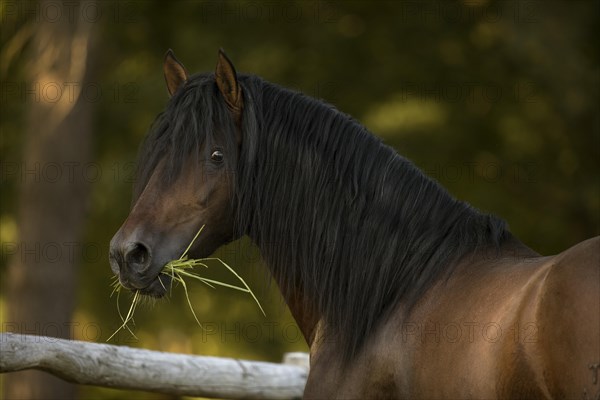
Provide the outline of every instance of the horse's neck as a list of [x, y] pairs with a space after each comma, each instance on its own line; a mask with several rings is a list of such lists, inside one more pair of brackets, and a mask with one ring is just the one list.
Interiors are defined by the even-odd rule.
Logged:
[[[275, 278], [282, 292], [282, 294], [307, 343], [311, 346], [316, 334], [317, 325], [321, 317], [312, 313], [310, 309], [315, 307], [307, 307], [307, 301], [301, 288], [285, 289], [290, 286], [282, 282], [275, 275]], [[493, 250], [493, 254], [483, 254], [489, 261], [489, 258], [506, 258], [523, 259], [541, 256], [539, 254], [527, 246], [511, 234], [507, 233], [508, 236], [500, 248]], [[481, 254], [475, 257], [479, 258]]]
[[318, 315], [314, 315], [311, 309], [316, 309], [313, 307], [306, 307], [309, 305], [300, 284], [296, 285], [290, 285], [282, 280], [282, 278], [270, 268], [274, 279], [277, 283], [289, 309], [309, 346], [310, 346], [314, 338], [316, 326], [320, 318]]
[[[291, 293], [282, 293], [290, 310], [308, 345], [311, 346], [314, 338], [317, 324], [320, 318], [316, 315], [313, 315], [311, 311], [307, 306], [306, 300], [301, 289], [296, 289]], [[280, 284], [279, 283], [281, 289], [285, 285]]]

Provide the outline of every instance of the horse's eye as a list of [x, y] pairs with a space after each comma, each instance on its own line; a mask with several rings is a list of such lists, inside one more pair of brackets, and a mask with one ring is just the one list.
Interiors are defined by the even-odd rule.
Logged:
[[213, 162], [220, 163], [223, 161], [224, 157], [223, 152], [220, 150], [216, 150], [212, 152], [211, 159]]

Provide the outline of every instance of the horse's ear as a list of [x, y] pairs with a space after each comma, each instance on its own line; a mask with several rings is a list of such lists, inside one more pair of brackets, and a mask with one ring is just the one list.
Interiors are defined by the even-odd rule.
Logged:
[[222, 49], [219, 49], [217, 65], [216, 66], [215, 77], [218, 88], [225, 100], [228, 107], [233, 114], [235, 120], [239, 127], [241, 119], [241, 115], [243, 104], [243, 100], [240, 86], [237, 79], [237, 74], [233, 65]]
[[188, 74], [185, 68], [176, 58], [172, 50], [170, 48], [165, 55], [163, 66], [164, 74], [168, 92], [171, 97], [188, 79]]

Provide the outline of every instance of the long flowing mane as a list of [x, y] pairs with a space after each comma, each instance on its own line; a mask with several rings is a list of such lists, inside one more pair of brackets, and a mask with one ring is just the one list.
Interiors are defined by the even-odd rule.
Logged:
[[[243, 91], [242, 140], [236, 171], [236, 222], [239, 235], [249, 235], [260, 249], [267, 264], [280, 283], [284, 296], [302, 291], [305, 309], [325, 319], [325, 336], [338, 345], [346, 361], [355, 357], [368, 336], [386, 317], [388, 312], [401, 302], [410, 307], [437, 281], [450, 274], [457, 261], [479, 248], [498, 247], [508, 236], [505, 223], [496, 217], [479, 212], [467, 204], [451, 197], [446, 190], [348, 116], [322, 102], [267, 82], [256, 76], [240, 76], [239, 81]], [[161, 156], [170, 154], [170, 175], [175, 175], [184, 159], [178, 149], [201, 148], [202, 143], [217, 132], [228, 134], [234, 147], [235, 129], [223, 100], [219, 97], [212, 75], [195, 75], [172, 100], [166, 110], [156, 121], [142, 149], [138, 185], [142, 188]]]

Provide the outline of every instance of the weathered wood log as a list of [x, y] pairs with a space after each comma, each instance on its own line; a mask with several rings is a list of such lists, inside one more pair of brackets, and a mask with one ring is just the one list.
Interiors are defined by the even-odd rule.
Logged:
[[40, 369], [72, 382], [83, 384], [116, 388], [140, 390], [182, 395], [237, 399], [290, 399], [302, 397], [308, 372], [307, 368], [299, 366], [224, 358], [186, 355], [138, 349], [128, 347], [59, 339], [55, 338], [8, 333], [0, 333], [0, 373], [31, 369]]

